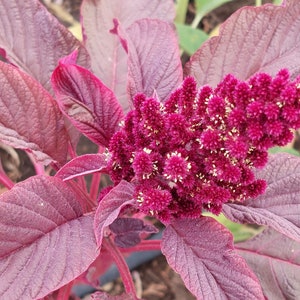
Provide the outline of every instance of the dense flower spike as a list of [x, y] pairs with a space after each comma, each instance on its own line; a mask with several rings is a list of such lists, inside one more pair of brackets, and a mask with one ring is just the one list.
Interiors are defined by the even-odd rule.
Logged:
[[256, 179], [253, 172], [255, 168], [263, 167], [267, 161], [267, 150], [271, 147], [288, 143], [293, 137], [291, 130], [300, 127], [300, 78], [290, 82], [287, 70], [282, 70], [273, 78], [266, 74], [257, 74], [247, 82], [242, 82], [229, 74], [215, 89], [205, 86], [197, 90], [196, 83], [192, 77], [187, 77], [180, 88], [176, 90], [164, 104], [153, 98], [147, 98], [143, 95], [137, 95], [134, 100], [135, 109], [126, 116], [125, 125], [113, 137], [110, 144], [110, 151], [112, 155], [110, 162], [112, 179], [117, 182], [123, 179], [130, 181], [136, 185], [135, 198], [141, 211], [156, 216], [167, 223], [172, 218], [197, 217], [205, 210], [217, 214], [221, 212], [223, 204], [229, 201], [242, 201], [250, 197], [255, 197], [265, 192], [266, 182]]

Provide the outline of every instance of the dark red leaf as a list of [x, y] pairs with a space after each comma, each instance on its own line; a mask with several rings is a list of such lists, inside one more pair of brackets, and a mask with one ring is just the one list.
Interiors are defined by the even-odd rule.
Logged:
[[113, 188], [100, 202], [96, 212], [94, 224], [94, 228], [98, 247], [101, 247], [102, 241], [104, 234], [105, 228], [111, 224], [117, 219], [122, 208], [128, 205], [132, 205], [134, 200], [133, 201], [133, 196], [134, 188], [132, 184], [126, 181], [121, 181], [118, 185]]
[[70, 120], [75, 127], [97, 144], [108, 146], [110, 138], [118, 128], [119, 124], [123, 117], [122, 109], [112, 91], [105, 86], [99, 79], [86, 69], [75, 65], [68, 65], [60, 63], [53, 73], [51, 80], [61, 109]]
[[143, 19], [135, 22], [127, 29], [124, 36], [118, 30], [118, 24], [115, 24], [114, 32], [118, 33], [124, 44], [126, 39], [128, 50], [128, 66], [129, 70], [128, 77], [128, 90], [132, 99], [138, 93], [143, 93], [151, 98], [155, 93], [161, 101], [166, 100], [172, 91], [178, 87], [182, 81], [182, 70], [178, 45], [178, 41], [173, 28], [170, 24], [160, 20]]
[[294, 78], [300, 71], [300, 37], [299, 33], [300, 21], [299, 17], [300, 11], [300, 2], [297, 0], [289, 0], [286, 6], [278, 6], [269, 4], [261, 7], [246, 7], [241, 9], [235, 13], [221, 26], [219, 36], [213, 38], [208, 41], [192, 56], [190, 61], [185, 67], [184, 73], [195, 77], [199, 85], [208, 84], [212, 86], [216, 86], [226, 74], [230, 73], [242, 80], [246, 80], [255, 73], [260, 72], [266, 72], [274, 76], [281, 68], [288, 68]]
[[60, 58], [67, 55], [75, 49], [79, 48], [79, 57], [78, 62], [85, 67], [89, 67], [89, 59], [86, 50], [82, 47], [80, 42], [69, 32], [65, 26], [61, 25], [57, 19], [47, 11], [47, 9], [37, 0], [26, 1], [12, 0], [0, 0], [0, 7], [1, 16], [0, 25], [0, 48], [5, 49], [8, 60], [21, 68], [37, 80], [49, 91], [51, 90], [50, 79], [51, 73], [57, 65]]
[[81, 176], [94, 173], [97, 172], [104, 171], [107, 165], [107, 156], [104, 154], [87, 154], [75, 158], [70, 161], [66, 164], [57, 172], [55, 176], [65, 181]]
[[115, 93], [125, 112], [130, 109], [130, 100], [126, 90], [127, 82], [127, 56], [124, 50], [121, 46], [117, 37], [109, 32], [114, 27], [113, 18], [117, 18], [124, 28], [128, 27], [136, 20], [144, 18], [154, 18], [172, 22], [175, 15], [174, 4], [172, 0], [150, 0], [132, 0], [128, 1], [104, 0], [100, 1], [84, 0], [81, 11], [83, 19], [83, 28], [85, 43], [91, 57], [92, 68], [94, 72], [103, 82], [107, 86]]
[[0, 199], [0, 292], [2, 299], [38, 299], [59, 288], [77, 277], [86, 270], [98, 255], [95, 238], [93, 231], [93, 215], [83, 215], [78, 194], [58, 178], [43, 176], [34, 176], [23, 182], [16, 184], [14, 188], [2, 195]]
[[257, 172], [257, 177], [266, 180], [268, 184], [266, 192], [257, 198], [247, 200], [241, 203], [230, 203], [223, 206], [223, 213], [232, 221], [240, 223], [255, 223], [261, 225], [267, 225], [295, 240], [300, 241], [300, 159], [298, 157], [283, 153], [279, 154], [275, 154], [271, 156], [267, 165], [265, 168]]
[[149, 233], [156, 233], [158, 230], [152, 225], [143, 223], [143, 220], [134, 218], [117, 218], [113, 223], [109, 225], [109, 228], [115, 236], [114, 241], [117, 246], [123, 248], [132, 247], [138, 244], [141, 240], [140, 235], [143, 233], [151, 234]]
[[186, 219], [178, 220], [167, 226], [162, 239], [162, 252], [166, 257], [169, 264], [176, 272], [180, 274], [187, 288], [199, 299], [264, 299], [261, 288], [255, 275], [248, 267], [245, 261], [234, 251], [232, 235], [228, 230], [215, 220], [209, 217], [203, 217], [199, 219]]
[[6, 63], [0, 62], [0, 140], [16, 148], [24, 149], [32, 152], [37, 160], [42, 163], [48, 164], [54, 160], [60, 164], [65, 163], [67, 152], [67, 145], [68, 137], [65, 129], [62, 115], [55, 100], [52, 97], [41, 85], [28, 75], [15, 67]]
[[269, 228], [264, 230], [263, 232], [250, 240], [245, 242], [236, 244], [238, 251], [246, 260], [248, 264], [258, 277], [262, 286], [265, 296], [269, 299], [300, 299], [300, 288], [299, 284], [300, 272], [300, 243], [293, 240]]

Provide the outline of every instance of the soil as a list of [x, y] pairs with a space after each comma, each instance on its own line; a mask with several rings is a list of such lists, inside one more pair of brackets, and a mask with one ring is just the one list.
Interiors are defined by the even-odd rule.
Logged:
[[[144, 299], [149, 300], [189, 300], [196, 299], [185, 287], [179, 275], [174, 272], [168, 265], [163, 255], [149, 262], [144, 264], [132, 272], [139, 296]], [[8, 149], [4, 147], [0, 144], [0, 156], [3, 167], [14, 181], [20, 181], [34, 175], [34, 170], [30, 160], [26, 153], [20, 150]], [[236, 0], [225, 4], [219, 7], [204, 17], [198, 26], [206, 32], [209, 33], [217, 26], [223, 22], [235, 11], [241, 7], [247, 5], [254, 5], [254, 0]], [[81, 0], [43, 0], [44, 4], [48, 7], [50, 11], [56, 15], [58, 6], [61, 10], [71, 15], [75, 20], [79, 20]], [[123, 286], [119, 278], [117, 280], [104, 286], [103, 289], [113, 295], [120, 294], [123, 290]], [[80, 143], [79, 153], [88, 153], [95, 152], [95, 146], [86, 139], [82, 139]], [[193, 1], [190, 1], [187, 17], [187, 24], [193, 19], [195, 9]], [[59, 19], [65, 26], [70, 26], [70, 22], [64, 18], [59, 13]], [[189, 57], [185, 55], [183, 58], [183, 62], [188, 60]], [[271, 1], [263, 1], [263, 3], [270, 3]], [[15, 153], [19, 159], [15, 160]], [[55, 4], [55, 9], [51, 6]], [[2, 188], [0, 192], [6, 190]]]

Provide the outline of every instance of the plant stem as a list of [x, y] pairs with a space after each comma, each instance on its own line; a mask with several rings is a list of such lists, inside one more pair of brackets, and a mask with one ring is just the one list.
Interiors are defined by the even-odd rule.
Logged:
[[134, 284], [127, 264], [122, 254], [119, 250], [112, 242], [109, 238], [104, 238], [103, 243], [106, 248], [112, 257], [120, 273], [124, 286], [126, 293], [133, 295], [136, 299], [136, 293]]
[[38, 163], [37, 163], [35, 159], [31, 153], [27, 152], [26, 154], [27, 154], [30, 160], [34, 167], [35, 171], [37, 175], [44, 175], [45, 173], [45, 171], [44, 166]]
[[1, 159], [0, 162], [0, 184], [1, 184], [7, 188], [10, 189], [14, 186], [14, 182], [8, 177], [4, 170], [2, 166]]
[[127, 248], [125, 248], [123, 252], [129, 252], [146, 251], [160, 250], [161, 248], [161, 240], [142, 240], [139, 244], [133, 247]]
[[256, 6], [261, 6], [262, 4], [262, 0], [256, 0], [255, 3]]
[[[103, 174], [100, 172], [96, 172], [98, 173], [94, 173], [92, 179], [90, 189], [90, 197], [96, 204], [97, 202], [97, 198], [100, 184], [101, 180], [104, 177], [100, 176]], [[105, 148], [101, 146], [99, 146], [98, 149], [98, 154], [102, 154], [105, 152]]]
[[94, 172], [92, 179], [90, 189], [90, 198], [97, 203], [97, 197], [100, 183], [101, 177], [102, 174], [99, 172], [95, 173]]
[[[80, 176], [78, 178], [78, 182], [81, 187], [83, 191], [87, 193], [87, 188], [86, 183], [84, 177]], [[70, 154], [71, 159], [73, 159], [77, 157], [77, 155], [73, 148], [71, 144], [69, 142], [68, 150], [69, 156]]]
[[175, 22], [177, 22], [181, 24], [183, 24], [185, 23], [186, 15], [188, 7], [188, 0], [178, 0], [177, 6], [176, 9], [176, 13]]
[[0, 169], [0, 183], [7, 188], [10, 189], [14, 186], [14, 182], [12, 181], [11, 180], [5, 173], [5, 172]]
[[204, 15], [201, 13], [197, 13], [194, 19], [193, 20], [193, 21], [190, 26], [195, 29], [197, 28]]

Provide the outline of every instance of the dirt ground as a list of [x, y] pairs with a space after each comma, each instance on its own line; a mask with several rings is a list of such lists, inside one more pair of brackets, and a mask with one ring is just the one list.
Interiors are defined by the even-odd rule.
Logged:
[[[143, 299], [150, 300], [189, 300], [196, 299], [185, 287], [179, 275], [174, 272], [168, 265], [163, 255], [141, 266], [132, 272], [138, 292]], [[7, 149], [3, 149], [0, 144], [0, 156], [3, 166], [9, 173], [13, 180], [18, 179], [18, 181], [23, 180], [28, 177], [34, 175], [34, 171], [27, 155], [22, 151], [16, 150], [20, 160], [18, 162]], [[225, 4], [210, 13], [203, 18], [199, 25], [200, 28], [209, 33], [218, 25], [226, 20], [234, 11], [243, 6], [254, 4], [254, 0], [236, 0]], [[73, 20], [79, 20], [80, 8], [81, 0], [40, 0], [47, 6], [51, 12], [55, 14], [64, 25], [71, 27]], [[112, 295], [120, 294], [123, 289], [122, 282], [118, 279], [113, 282], [106, 284], [103, 288]], [[94, 152], [94, 146], [85, 139], [80, 144], [81, 152]], [[193, 1], [190, 1], [189, 9], [187, 15], [187, 23], [192, 20], [195, 10]], [[184, 56], [184, 61], [188, 61], [188, 57]], [[272, 1], [263, 1], [265, 3]]]

